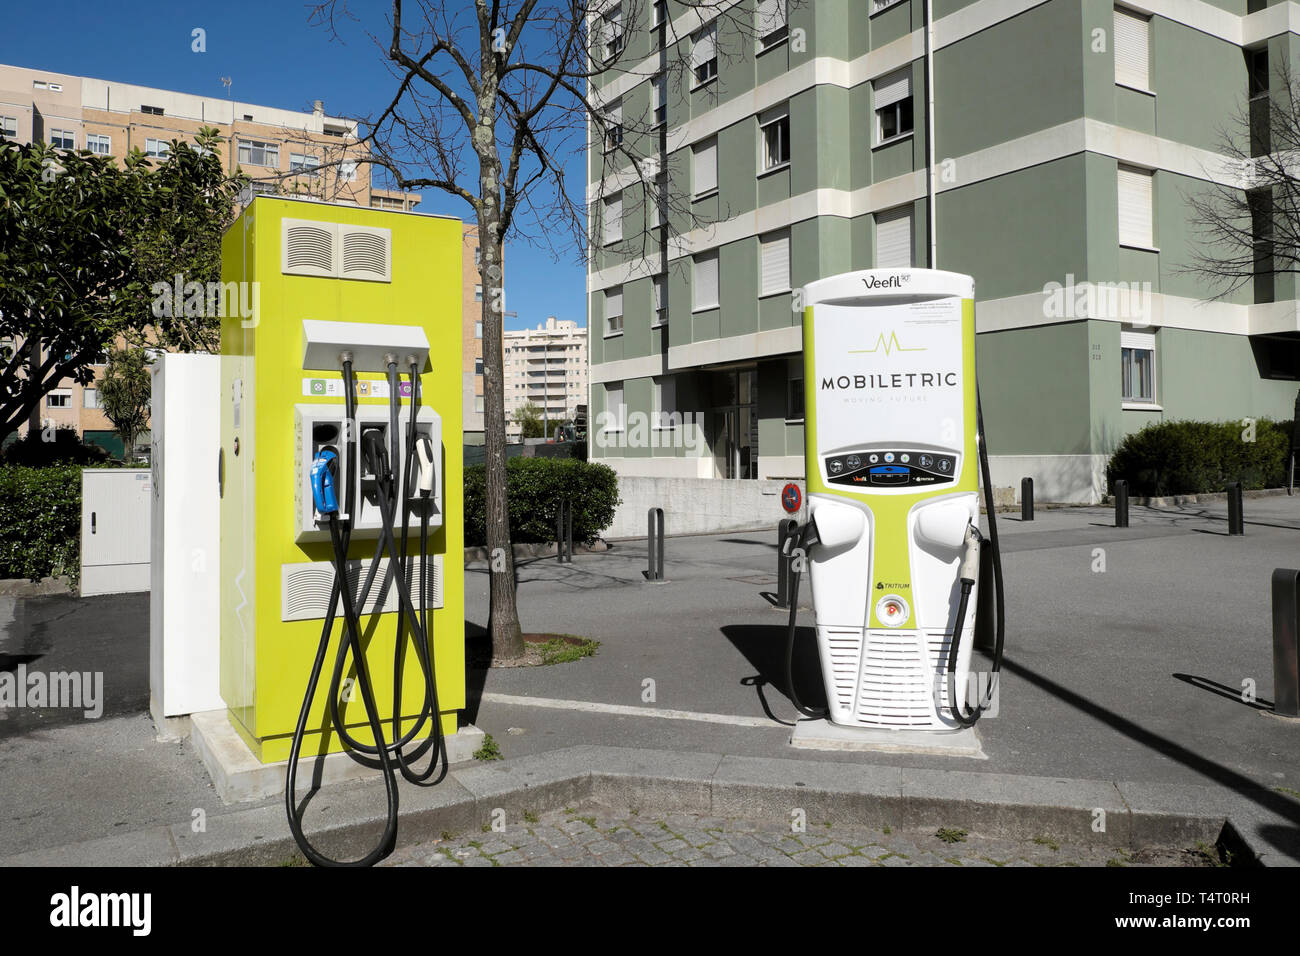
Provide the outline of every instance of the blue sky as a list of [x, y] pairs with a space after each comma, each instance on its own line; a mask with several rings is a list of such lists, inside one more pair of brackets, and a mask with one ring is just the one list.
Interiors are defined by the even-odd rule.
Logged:
[[[327, 28], [309, 24], [310, 4], [289, 0], [202, 2], [193, 0], [44, 0], [6, 5], [5, 28], [0, 34], [0, 63], [213, 96], [227, 95], [219, 78], [232, 77], [231, 96], [238, 101], [310, 112], [313, 100], [322, 99], [327, 113], [349, 115], [375, 114], [390, 101], [395, 85], [368, 33], [385, 34], [389, 4], [380, 0], [353, 0], [353, 13], [369, 19], [340, 26], [346, 42], [333, 41]], [[550, 251], [507, 240], [506, 305], [519, 316], [505, 320], [507, 329], [539, 325], [548, 314], [585, 323], [585, 272], [573, 250], [564, 250], [557, 262]], [[420, 211], [470, 217], [469, 205], [438, 190], [424, 191]], [[196, 53], [191, 49], [194, 28], [206, 31], [206, 53]], [[584, 182], [581, 161], [567, 173], [575, 183]]]

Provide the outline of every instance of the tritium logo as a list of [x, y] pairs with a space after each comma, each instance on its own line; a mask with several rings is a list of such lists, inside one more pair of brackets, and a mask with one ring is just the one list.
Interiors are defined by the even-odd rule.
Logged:
[[148, 936], [151, 931], [151, 893], [84, 893], [74, 884], [68, 893], [56, 893], [51, 898], [50, 926], [65, 928], [88, 927], [129, 927], [135, 936]]

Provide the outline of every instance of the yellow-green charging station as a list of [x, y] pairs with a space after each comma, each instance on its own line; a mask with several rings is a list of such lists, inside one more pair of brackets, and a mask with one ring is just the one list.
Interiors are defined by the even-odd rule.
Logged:
[[[222, 318], [220, 497], [221, 570], [220, 685], [232, 725], [261, 762], [286, 760], [331, 601], [337, 565], [327, 525], [312, 503], [311, 465], [325, 447], [338, 449], [340, 486], [353, 483], [355, 499], [347, 548], [348, 574], [374, 694], [386, 732], [392, 728], [401, 585], [385, 550], [374, 484], [359, 453], [347, 453], [369, 429], [397, 450], [389, 418], [400, 405], [402, 434], [409, 428], [412, 364], [418, 365], [418, 435], [433, 452], [434, 489], [420, 505], [428, 530], [422, 565], [415, 521], [404, 538], [414, 573], [410, 605], [428, 607], [424, 626], [434, 665], [438, 717], [444, 736], [454, 735], [465, 701], [461, 371], [462, 223], [457, 219], [277, 197], [256, 197], [227, 232], [223, 244], [223, 283], [245, 283], [253, 314]], [[323, 679], [309, 713], [301, 753], [307, 756], [345, 749], [329, 716], [327, 683]], [[400, 731], [408, 732], [426, 700], [425, 677], [415, 653], [402, 653]], [[349, 658], [340, 701], [343, 726], [360, 742], [375, 743], [360, 693], [351, 693], [357, 662]], [[347, 421], [342, 355], [351, 359], [355, 421]], [[327, 660], [331, 666], [346, 627], [341, 609], [335, 618]], [[359, 598], [373, 561], [378, 564], [364, 603]], [[431, 734], [434, 721], [426, 720], [415, 740]], [[397, 473], [406, 464], [398, 448]]]

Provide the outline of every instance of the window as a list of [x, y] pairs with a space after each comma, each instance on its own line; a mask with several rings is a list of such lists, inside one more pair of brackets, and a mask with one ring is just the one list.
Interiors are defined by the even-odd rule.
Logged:
[[476, 267], [480, 266], [482, 257], [480, 247], [474, 247], [474, 261]]
[[623, 136], [622, 104], [620, 99], [609, 106], [605, 119], [606, 126], [604, 146], [605, 152], [612, 151], [622, 144]]
[[169, 153], [169, 142], [160, 139], [148, 138], [146, 142], [145, 154], [149, 157], [160, 158], [166, 158]]
[[1150, 249], [1154, 248], [1152, 207], [1153, 195], [1153, 175], [1150, 171], [1124, 166], [1118, 166], [1118, 239], [1120, 245]]
[[111, 141], [109, 135], [97, 134], [92, 134], [86, 135], [86, 148], [91, 152], [98, 155], [109, 155], [111, 151]]
[[83, 407], [87, 409], [99, 409], [103, 407], [98, 388], [85, 388], [83, 391]]
[[475, 396], [475, 413], [483, 413], [484, 409], [484, 396], [480, 395]]
[[622, 431], [624, 427], [625, 417], [624, 392], [623, 381], [605, 383], [605, 407], [606, 413], [604, 432]]
[[875, 81], [873, 86], [877, 124], [877, 145], [913, 133], [913, 107], [910, 69], [905, 69]]
[[675, 380], [673, 376], [658, 376], [652, 378], [654, 422], [654, 427], [664, 429], [676, 427], [675, 414], [677, 410]]
[[1114, 7], [1113, 45], [1115, 60], [1115, 80], [1117, 84], [1149, 92], [1149, 19], [1134, 12], [1120, 7]]
[[805, 416], [804, 407], [805, 390], [804, 385], [804, 379], [801, 374], [798, 378], [789, 378], [788, 385], [786, 421], [791, 422], [803, 421]]
[[666, 0], [653, 0], [651, 14], [651, 28], [657, 27], [666, 22], [667, 18], [666, 13]]
[[44, 90], [48, 88], [48, 82], [41, 80], [33, 80], [33, 88], [36, 89]]
[[620, 55], [624, 47], [625, 38], [622, 21], [623, 15], [621, 4], [615, 4], [611, 9], [602, 14], [604, 30], [604, 60], [609, 61]]
[[1270, 152], [1270, 72], [1267, 46], [1258, 50], [1245, 52], [1248, 75], [1250, 153], [1251, 157], [1265, 155]]
[[17, 139], [17, 119], [14, 117], [0, 116], [0, 136], [11, 139]]
[[475, 339], [482, 339], [483, 325], [482, 321], [477, 321], [475, 324]]
[[717, 138], [709, 140], [694, 147], [692, 156], [693, 162], [693, 195], [698, 198], [716, 191], [718, 187], [717, 168]]
[[76, 142], [75, 131], [58, 129], [51, 129], [49, 142], [51, 146], [63, 149], [71, 150], [76, 148]]
[[876, 264], [878, 268], [910, 268], [912, 264], [912, 207], [903, 207], [876, 214]]
[[1253, 268], [1254, 273], [1253, 282], [1256, 303], [1273, 302], [1275, 297], [1274, 280], [1274, 204], [1270, 188], [1247, 191], [1246, 197], [1252, 220], [1252, 241], [1254, 257]]
[[[357, 178], [357, 171], [358, 165], [356, 161], [348, 160], [340, 163], [338, 169], [338, 177], [340, 182], [355, 182]], [[278, 166], [278, 146], [274, 164]]]
[[666, 120], [666, 78], [664, 74], [660, 74], [652, 78], [650, 86], [652, 112], [654, 125], [663, 124]]
[[873, 4], [872, 13], [876, 13], [895, 5], [902, 0], [872, 0]]
[[716, 22], [703, 29], [693, 40], [691, 54], [691, 63], [695, 85], [700, 86], [716, 77], [718, 72], [716, 41]]
[[623, 212], [622, 193], [620, 192], [604, 199], [603, 228], [603, 241], [605, 246], [623, 239]]
[[605, 291], [605, 306], [604, 310], [606, 327], [605, 332], [607, 336], [623, 333], [623, 287], [619, 286]]
[[275, 195], [279, 192], [276, 183], [271, 181], [260, 181], [254, 180], [249, 185], [252, 195]]
[[479, 376], [483, 375], [483, 360], [480, 356], [475, 359], [475, 375]]
[[475, 284], [475, 302], [483, 302], [483, 287], [479, 284]]
[[765, 50], [775, 46], [784, 41], [788, 34], [786, 0], [759, 0], [757, 8], [757, 30], [760, 42], [760, 50]]
[[164, 115], [164, 109], [160, 107], [146, 105], [142, 105], [140, 109], [142, 113], [160, 116]]
[[52, 408], [67, 408], [71, 407], [71, 392], [67, 390], [58, 390], [47, 393], [47, 407]]
[[788, 106], [782, 108], [781, 112], [775, 113], [760, 123], [761, 153], [762, 170], [767, 171], [787, 165], [790, 161], [790, 127]]
[[240, 164], [279, 168], [279, 144], [247, 140], [240, 140], [238, 146], [238, 160]]
[[696, 255], [693, 260], [692, 302], [693, 312], [719, 307], [719, 258], [717, 249], [713, 251]]
[[654, 314], [652, 321], [652, 326], [663, 326], [667, 320], [666, 276], [654, 276], [652, 280], [652, 306]]
[[1121, 331], [1121, 344], [1122, 401], [1130, 403], [1155, 404], [1155, 334], [1151, 332], [1139, 332]]
[[787, 229], [760, 238], [760, 297], [790, 291], [790, 234]]
[[290, 153], [290, 171], [313, 177], [319, 176], [320, 157], [309, 154]]

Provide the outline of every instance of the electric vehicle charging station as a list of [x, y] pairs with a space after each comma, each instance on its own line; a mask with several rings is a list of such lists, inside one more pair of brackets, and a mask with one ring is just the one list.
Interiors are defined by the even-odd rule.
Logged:
[[[255, 315], [222, 319], [220, 485], [221, 568], [220, 685], [231, 725], [260, 762], [290, 761], [286, 802], [295, 836], [312, 862], [333, 864], [306, 845], [294, 812], [294, 780], [298, 757], [348, 750], [382, 767], [389, 799], [389, 831], [366, 863], [386, 853], [396, 825], [395, 769], [414, 782], [437, 782], [446, 766], [445, 738], [456, 734], [465, 699], [461, 422], [461, 306], [462, 224], [455, 219], [275, 197], [257, 197], [228, 230], [223, 243], [223, 281], [255, 283]], [[409, 766], [416, 758], [430, 766], [418, 775]], [[334, 666], [328, 682], [320, 678], [327, 658]]]
[[[971, 727], [993, 697], [966, 712], [978, 586], [979, 547], [993, 546], [999, 624], [993, 672], [1000, 666], [1002, 638], [1001, 570], [976, 388], [974, 282], [969, 276], [931, 270], [863, 270], [819, 280], [804, 287], [805, 439], [808, 518], [794, 545], [806, 558], [816, 624], [818, 654], [829, 705], [825, 714], [803, 707], [787, 674], [795, 704], [807, 717], [826, 717], [833, 727], [869, 731], [947, 733]], [[983, 468], [990, 535], [980, 534], [978, 493]], [[791, 671], [797, 592], [791, 610], [787, 668]], [[799, 721], [792, 742], [809, 737], [811, 721]]]

